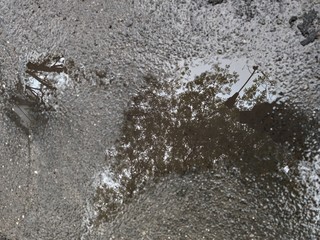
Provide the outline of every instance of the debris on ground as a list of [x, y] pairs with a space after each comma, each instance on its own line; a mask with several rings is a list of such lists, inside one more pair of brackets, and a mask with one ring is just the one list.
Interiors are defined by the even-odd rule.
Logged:
[[314, 9], [303, 15], [303, 22], [297, 25], [297, 26], [301, 33], [305, 38], [304, 40], [300, 42], [302, 46], [305, 46], [313, 42], [320, 37], [320, 29], [317, 28], [315, 23], [317, 20], [317, 14], [318, 14]]

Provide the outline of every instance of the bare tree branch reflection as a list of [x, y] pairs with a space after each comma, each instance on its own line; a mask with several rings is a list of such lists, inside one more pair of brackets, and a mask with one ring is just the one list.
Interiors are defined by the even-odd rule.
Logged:
[[[143, 189], [144, 183], [150, 179], [156, 179], [169, 173], [184, 174], [190, 172], [198, 172], [210, 170], [221, 164], [227, 167], [236, 168], [245, 176], [251, 175], [262, 181], [275, 178], [279, 181], [286, 181], [287, 176], [280, 174], [280, 168], [289, 165], [293, 172], [297, 163], [301, 158], [306, 147], [305, 141], [310, 129], [306, 124], [315, 124], [308, 117], [298, 110], [294, 109], [291, 104], [270, 103], [266, 102], [266, 92], [258, 87], [265, 81], [264, 77], [257, 78], [254, 84], [246, 90], [244, 95], [239, 101], [253, 102], [255, 106], [250, 110], [238, 109], [234, 107], [229, 108], [218, 95], [224, 89], [230, 89], [237, 80], [237, 75], [231, 74], [225, 69], [216, 67], [214, 72], [206, 72], [182, 86], [185, 90], [180, 93], [175, 92], [170, 82], [160, 81], [150, 74], [144, 81], [148, 84], [144, 90], [133, 98], [130, 108], [126, 111], [122, 137], [114, 153], [105, 157], [113, 162], [112, 168], [121, 179], [123, 188], [118, 193], [112, 192], [126, 201], [136, 192]], [[108, 220], [112, 211], [116, 211], [113, 206], [104, 205], [104, 210], [99, 212], [99, 221]], [[105, 198], [100, 189], [96, 199]], [[258, 68], [254, 68], [253, 75]], [[111, 190], [106, 190], [106, 195]]]

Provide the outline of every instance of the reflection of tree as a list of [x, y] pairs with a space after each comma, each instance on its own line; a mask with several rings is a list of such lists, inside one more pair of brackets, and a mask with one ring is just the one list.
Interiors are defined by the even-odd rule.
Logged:
[[[237, 92], [227, 99], [224, 103], [228, 108], [230, 108], [234, 107], [235, 104], [239, 95], [242, 90], [248, 83], [255, 74], [258, 69], [258, 66], [254, 66], [253, 69], [253, 71], [249, 77], [243, 85]], [[251, 91], [254, 92], [254, 93], [257, 92], [257, 88], [253, 87], [251, 87]], [[250, 96], [248, 90], [246, 95]], [[253, 88], [253, 91], [252, 90]]]
[[44, 59], [40, 59], [35, 62], [27, 62], [25, 71], [26, 75], [19, 77], [19, 81], [15, 84], [15, 88], [8, 90], [7, 101], [8, 99], [8, 106], [6, 110], [7, 115], [20, 127], [29, 134], [31, 129], [35, 130], [35, 127], [47, 122], [50, 111], [52, 111], [56, 109], [57, 104], [58, 86], [65, 83], [67, 79], [67, 74], [66, 76], [67, 69], [65, 66], [63, 57], [55, 56], [46, 56]]
[[[148, 85], [140, 94], [133, 98], [132, 105], [126, 113], [125, 123], [123, 129], [124, 134], [113, 156], [114, 163], [113, 167], [122, 179], [123, 188], [121, 193], [125, 198], [132, 195], [136, 191], [142, 188], [145, 181], [151, 178], [163, 176], [168, 173], [175, 173], [182, 174], [192, 171], [203, 171], [214, 168], [217, 161], [224, 161], [225, 166], [235, 166], [244, 174], [252, 174], [259, 178], [274, 174], [281, 165], [290, 164], [291, 154], [273, 141], [268, 132], [249, 124], [249, 126], [239, 123], [239, 110], [227, 108], [217, 94], [230, 87], [237, 81], [237, 75], [229, 74], [227, 70], [216, 67], [215, 72], [205, 72], [183, 86], [185, 90], [180, 94], [171, 91], [170, 83], [159, 83], [152, 75], [145, 78]], [[265, 93], [257, 94], [259, 81], [264, 80], [260, 77], [252, 87], [247, 90], [247, 100], [255, 102], [261, 102]], [[100, 212], [102, 216], [108, 216], [107, 211]]]
[[[259, 133], [247, 129], [237, 122], [238, 111], [233, 109], [229, 110], [222, 104], [222, 100], [216, 96], [224, 86], [233, 84], [236, 80], [236, 76], [228, 74], [222, 69], [217, 68], [215, 73], [204, 73], [192, 81], [186, 84], [186, 91], [179, 95], [170, 98], [157, 96], [156, 92], [162, 90], [153, 87], [134, 99], [135, 105], [126, 113], [129, 117], [130, 127], [125, 126], [124, 146], [130, 145], [130, 148], [120, 148], [119, 160], [127, 159], [129, 161], [139, 162], [139, 168], [135, 169], [135, 173], [148, 170], [148, 172], [158, 175], [166, 171], [183, 172], [195, 169], [212, 167], [213, 160], [217, 159], [223, 155], [228, 155], [230, 158], [239, 159], [246, 155], [246, 150], [254, 155], [260, 156], [262, 147], [257, 148], [256, 152], [252, 150], [252, 146], [262, 146], [259, 140], [266, 142], [266, 145], [270, 145], [271, 140], [262, 135], [258, 137]], [[141, 157], [141, 153], [147, 154], [147, 157]]]
[[64, 64], [64, 59], [62, 63], [61, 60], [65, 58], [55, 56], [57, 57], [48, 57], [42, 61], [35, 63], [29, 61], [26, 65], [26, 69], [25, 71], [27, 75], [25, 79], [19, 81], [16, 85], [15, 91], [12, 95], [12, 99], [16, 105], [23, 104], [27, 104], [34, 107], [34, 110], [52, 110], [53, 108], [48, 102], [49, 96], [55, 96], [57, 88], [56, 86], [57, 82], [55, 79], [59, 74], [68, 72]]

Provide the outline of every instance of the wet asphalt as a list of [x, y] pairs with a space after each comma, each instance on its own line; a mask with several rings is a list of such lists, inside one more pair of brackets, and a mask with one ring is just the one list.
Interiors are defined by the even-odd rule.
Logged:
[[[36, 1], [4, 1], [0, 3], [2, 14], [0, 18], [0, 52], [1, 76], [0, 93], [0, 239], [318, 239], [319, 223], [314, 221], [316, 212], [310, 210], [319, 206], [306, 197], [301, 199], [290, 195], [281, 184], [270, 192], [251, 179], [244, 180], [236, 170], [222, 167], [203, 173], [189, 173], [182, 176], [173, 174], [164, 177], [156, 183], [148, 182], [145, 190], [131, 199], [111, 221], [92, 227], [89, 220], [94, 218], [92, 202], [95, 193], [94, 176], [109, 164], [105, 158], [106, 150], [112, 147], [123, 135], [124, 111], [128, 109], [128, 101], [146, 84], [143, 76], [150, 73], [164, 80], [174, 75], [176, 63], [182, 59], [200, 58], [218, 55], [228, 58], [244, 57], [253, 61], [273, 78], [278, 80], [277, 90], [282, 92], [300, 108], [309, 113], [313, 112], [318, 118], [319, 100], [319, 38], [303, 46], [300, 42], [305, 39], [298, 27], [304, 22], [303, 15], [313, 9], [319, 13], [320, 5], [315, 1], [305, 1], [293, 2], [288, 0], [265, 2], [255, 1], [223, 2], [215, 5], [206, 1], [99, 1], [94, 2], [71, 0], [66, 2], [54, 1], [43, 3]], [[49, 120], [44, 124], [40, 123], [27, 133], [8, 116], [7, 111], [11, 106], [9, 100], [16, 90], [16, 84], [26, 76], [25, 70], [28, 62], [42, 61], [51, 55], [66, 57], [67, 73], [74, 82], [66, 89], [58, 93], [54, 101], [59, 107], [57, 111], [50, 113]], [[315, 19], [308, 29], [317, 30], [319, 19]], [[291, 16], [297, 16], [298, 20], [290, 22]], [[314, 185], [311, 178], [307, 184]]]

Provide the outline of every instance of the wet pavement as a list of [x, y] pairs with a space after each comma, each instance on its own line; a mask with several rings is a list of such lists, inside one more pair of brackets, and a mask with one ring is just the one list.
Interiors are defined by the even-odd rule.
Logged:
[[[319, 237], [320, 206], [319, 187], [319, 38], [312, 35], [316, 31], [320, 7], [317, 1], [275, 1], [264, 3], [257, 1], [143, 1], [82, 1], [72, 0], [65, 2], [50, 1], [46, 3], [9, 1], [0, 3], [3, 14], [0, 19], [1, 31], [0, 138], [0, 239], [246, 239], [315, 239]], [[229, 109], [223, 103], [239, 89], [252, 73], [252, 66], [258, 66], [259, 72], [240, 94], [233, 108]], [[192, 63], [195, 58], [199, 67], [194, 74]], [[246, 75], [236, 70], [247, 69]], [[306, 39], [313, 38], [306, 44], [302, 44]], [[57, 64], [53, 60], [65, 59]]]

